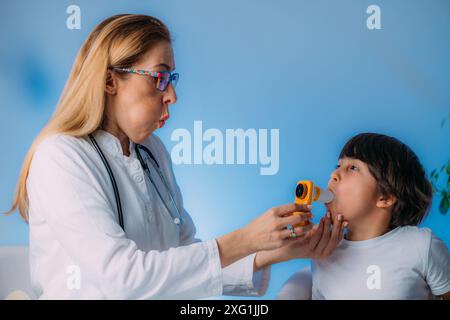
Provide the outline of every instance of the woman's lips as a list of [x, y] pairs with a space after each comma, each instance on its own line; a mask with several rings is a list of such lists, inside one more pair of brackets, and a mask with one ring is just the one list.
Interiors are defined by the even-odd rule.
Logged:
[[162, 118], [161, 119], [159, 122], [159, 127], [162, 128], [165, 124], [165, 123], [169, 118], [171, 116], [167, 115]]

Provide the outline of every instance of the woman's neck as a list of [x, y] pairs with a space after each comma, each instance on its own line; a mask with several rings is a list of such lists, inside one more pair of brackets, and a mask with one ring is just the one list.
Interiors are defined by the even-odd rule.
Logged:
[[102, 124], [101, 128], [111, 134], [115, 136], [120, 142], [122, 149], [122, 151], [125, 156], [129, 156], [130, 155], [129, 144], [129, 139], [127, 135], [115, 124], [110, 124], [106, 121]]

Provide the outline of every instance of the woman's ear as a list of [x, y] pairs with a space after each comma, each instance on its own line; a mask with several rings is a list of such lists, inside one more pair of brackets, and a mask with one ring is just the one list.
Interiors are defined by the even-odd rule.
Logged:
[[111, 70], [107, 70], [106, 80], [105, 87], [105, 92], [111, 95], [115, 95], [117, 92], [117, 79]]
[[395, 196], [391, 195], [380, 195], [378, 199], [376, 205], [377, 207], [382, 208], [386, 208], [386, 209], [392, 206], [397, 202], [397, 198]]

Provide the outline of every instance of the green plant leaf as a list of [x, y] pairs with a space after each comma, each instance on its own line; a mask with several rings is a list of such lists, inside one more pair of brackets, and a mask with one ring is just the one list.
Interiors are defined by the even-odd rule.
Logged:
[[440, 203], [439, 208], [440, 213], [442, 214], [446, 214], [448, 212], [450, 205], [449, 197], [445, 191], [442, 192], [443, 196]]
[[432, 179], [433, 177], [434, 179], [434, 177], [436, 174], [436, 169], [433, 169], [430, 175]]

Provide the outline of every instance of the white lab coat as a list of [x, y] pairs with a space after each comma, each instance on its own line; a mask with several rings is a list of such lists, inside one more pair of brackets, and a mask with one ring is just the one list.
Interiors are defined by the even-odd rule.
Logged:
[[[253, 273], [254, 253], [222, 270], [215, 238], [202, 242], [194, 237], [196, 230], [190, 215], [184, 210], [182, 196], [173, 173], [170, 156], [159, 138], [152, 134], [144, 144], [151, 150], [159, 165], [185, 221], [181, 226], [175, 225], [137, 159], [134, 148], [134, 142], [130, 142], [130, 157], [124, 156], [119, 140], [104, 130], [97, 130], [94, 135], [113, 171], [120, 194], [124, 217], [125, 233], [118, 223], [116, 203], [111, 183], [104, 164], [88, 138], [77, 138], [60, 134], [49, 137], [40, 143], [34, 154], [27, 181], [29, 202], [30, 250], [31, 277], [33, 289], [40, 298], [47, 299], [186, 299], [204, 298], [220, 295], [245, 295], [252, 296], [265, 294], [270, 276], [270, 267]], [[162, 187], [162, 194], [167, 191]]]

